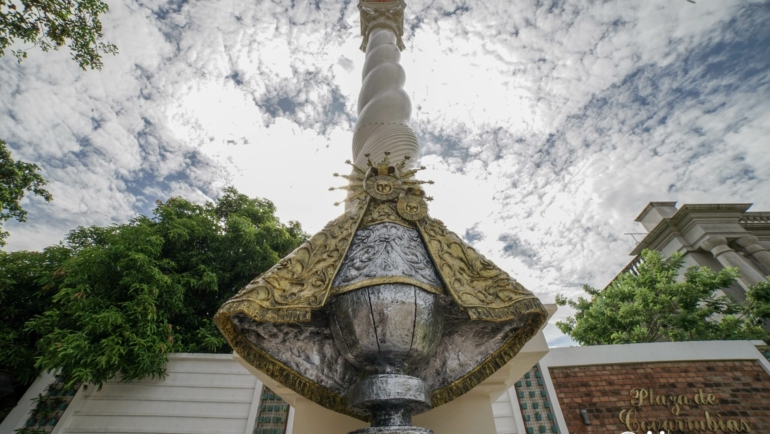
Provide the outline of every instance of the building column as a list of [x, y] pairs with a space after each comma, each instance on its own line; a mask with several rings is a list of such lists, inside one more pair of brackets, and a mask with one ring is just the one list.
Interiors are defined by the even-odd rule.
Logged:
[[770, 275], [770, 252], [766, 248], [759, 244], [759, 239], [753, 235], [747, 235], [735, 241], [735, 244], [741, 247], [745, 252], [748, 255], [753, 259], [765, 275]]
[[725, 267], [737, 267], [739, 270], [739, 282], [747, 291], [749, 286], [765, 281], [765, 278], [757, 271], [736, 252], [729, 247], [725, 238], [720, 236], [709, 236], [699, 247], [711, 252], [714, 257]]

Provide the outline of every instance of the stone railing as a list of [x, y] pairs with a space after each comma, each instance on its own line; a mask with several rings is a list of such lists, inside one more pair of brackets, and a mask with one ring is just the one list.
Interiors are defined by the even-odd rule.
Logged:
[[742, 225], [767, 224], [770, 224], [770, 212], [748, 212], [743, 214], [739, 219], [739, 223]]
[[618, 279], [619, 276], [625, 273], [629, 273], [633, 275], [638, 275], [638, 269], [643, 261], [641, 255], [637, 255], [606, 285], [604, 289], [610, 286], [614, 281]]

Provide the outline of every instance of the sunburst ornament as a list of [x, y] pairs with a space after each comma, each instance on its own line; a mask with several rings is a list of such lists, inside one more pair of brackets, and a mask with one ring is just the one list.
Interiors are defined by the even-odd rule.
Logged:
[[[328, 190], [346, 190], [350, 193], [343, 202], [348, 202], [361, 199], [367, 195], [379, 201], [390, 201], [405, 197], [412, 197], [417, 191], [417, 197], [424, 203], [422, 190], [418, 187], [422, 184], [433, 184], [433, 181], [420, 181], [413, 178], [419, 170], [425, 170], [424, 166], [409, 170], [403, 170], [410, 157], [406, 155], [400, 163], [392, 166], [389, 158], [390, 152], [386, 152], [383, 160], [376, 164], [369, 158], [369, 154], [365, 154], [368, 166], [366, 170], [355, 165], [349, 159], [345, 163], [353, 167], [352, 175], [341, 175], [335, 172], [334, 177], [341, 177], [349, 180], [349, 185], [340, 187], [332, 187]], [[427, 205], [424, 205], [425, 212], [427, 216]], [[336, 207], [342, 202], [335, 202]], [[408, 200], [416, 203], [414, 198]]]
[[426, 201], [432, 200], [432, 197], [426, 197], [424, 192], [419, 185], [416, 185], [411, 187], [406, 188], [404, 192], [399, 197], [396, 205], [396, 209], [399, 215], [406, 220], [411, 221], [417, 221], [422, 219], [427, 216], [428, 208]]

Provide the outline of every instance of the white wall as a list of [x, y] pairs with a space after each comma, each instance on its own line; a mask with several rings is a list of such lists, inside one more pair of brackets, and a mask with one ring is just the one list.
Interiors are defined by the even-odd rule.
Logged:
[[46, 388], [55, 381], [55, 377], [50, 373], [46, 372], [41, 375], [28, 389], [19, 401], [17, 405], [6, 417], [0, 425], [0, 434], [11, 434], [16, 430], [24, 427], [29, 415], [35, 404], [32, 400], [40, 394], [44, 393]]
[[227, 354], [171, 354], [167, 367], [166, 379], [150, 379], [125, 383], [115, 380], [105, 383], [101, 391], [92, 386], [80, 390], [52, 434], [88, 433], [121, 433], [206, 434], [215, 433], [238, 434], [252, 434], [263, 383], [258, 380]]
[[519, 434], [525, 432], [521, 411], [515, 389], [515, 387], [511, 387], [499, 398], [492, 405], [497, 434]]

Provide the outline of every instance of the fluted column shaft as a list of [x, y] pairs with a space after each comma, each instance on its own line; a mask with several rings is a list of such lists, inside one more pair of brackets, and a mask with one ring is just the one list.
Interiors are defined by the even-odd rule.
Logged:
[[701, 244], [701, 248], [710, 251], [715, 258], [725, 267], [737, 267], [740, 273], [739, 280], [745, 290], [750, 286], [765, 280], [763, 276], [757, 271], [736, 252], [727, 245], [727, 241], [724, 237], [716, 236], [711, 236]]
[[747, 255], [749, 255], [755, 262], [765, 275], [770, 275], [770, 251], [761, 245], [759, 243], [759, 239], [753, 235], [747, 235], [735, 241], [735, 244], [741, 247]]

